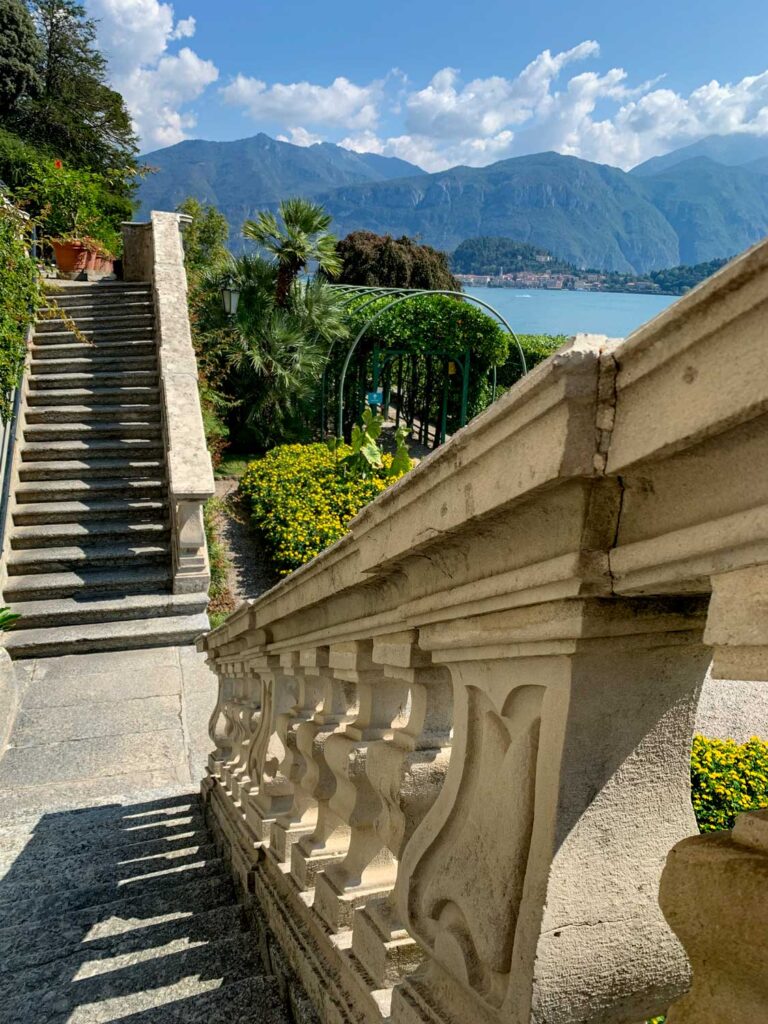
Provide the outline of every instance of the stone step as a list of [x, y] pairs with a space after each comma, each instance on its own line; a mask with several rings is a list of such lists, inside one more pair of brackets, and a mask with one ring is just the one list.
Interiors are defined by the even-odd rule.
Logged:
[[[83, 569], [76, 572], [67, 572], [9, 577], [2, 596], [10, 603], [71, 597], [78, 595], [83, 599], [88, 600], [101, 593], [118, 592], [125, 594], [154, 593], [170, 585], [170, 571], [163, 566], [117, 568]], [[7, 647], [19, 647], [23, 633], [33, 633], [39, 631], [17, 628], [13, 633], [13, 638], [9, 632]], [[58, 631], [53, 630], [49, 639], [53, 640]], [[107, 628], [114, 628], [114, 623], [108, 623]], [[141, 627], [146, 631], [146, 623]]]
[[0, 914], [9, 903], [67, 895], [75, 905], [83, 891], [91, 891], [111, 886], [112, 893], [116, 894], [171, 871], [181, 870], [184, 866], [216, 861], [216, 849], [208, 834], [204, 833], [203, 840], [160, 851], [146, 852], [139, 848], [125, 859], [115, 860], [111, 857], [101, 857], [94, 847], [88, 853], [60, 856], [54, 871], [33, 870], [21, 874], [10, 867], [0, 886]]
[[[154, 326], [154, 315], [151, 306], [147, 305], [137, 310], [95, 311], [91, 308], [86, 311], [79, 310], [68, 316], [83, 333], [102, 329], [146, 327], [150, 329]], [[35, 335], [64, 332], [68, 333], [64, 317], [47, 316], [36, 320], [35, 327]]]
[[153, 358], [157, 360], [156, 345], [149, 339], [134, 339], [96, 345], [74, 342], [52, 346], [32, 346], [31, 372], [40, 372], [39, 367], [52, 368], [50, 372], [60, 373], [65, 369], [69, 372], [74, 372], [70, 368], [73, 361], [78, 360], [74, 370], [80, 369], [80, 362], [84, 360], [92, 362], [96, 373], [101, 369], [110, 369], [113, 361], [129, 359], [144, 359]]
[[165, 490], [165, 481], [157, 478], [134, 479], [115, 477], [106, 477], [89, 480], [45, 480], [20, 483], [15, 487], [16, 505], [54, 501], [87, 500], [87, 498], [125, 497], [130, 500], [140, 498], [151, 499], [161, 497]]
[[4, 849], [8, 842], [13, 842], [22, 834], [30, 838], [43, 832], [57, 843], [65, 842], [68, 836], [77, 836], [79, 841], [87, 833], [97, 830], [108, 846], [113, 838], [129, 834], [148, 834], [149, 829], [158, 829], [158, 835], [165, 826], [172, 824], [174, 830], [186, 824], [190, 815], [201, 816], [202, 806], [198, 792], [181, 787], [177, 792], [150, 796], [140, 802], [99, 804], [67, 810], [66, 814], [50, 817], [32, 810], [25, 816], [15, 817], [10, 821], [0, 821], [0, 849]]
[[[51, 628], [15, 629], [8, 633], [4, 644], [13, 658], [42, 657], [75, 653], [79, 654], [98, 651], [123, 650], [164, 646], [178, 646], [192, 643], [210, 628], [207, 614], [203, 612], [194, 615], [151, 617], [127, 620], [123, 617], [118, 620], [94, 623], [61, 624]], [[44, 597], [54, 596], [63, 586], [57, 589], [54, 585], [45, 591]], [[123, 594], [136, 593], [136, 587], [132, 583], [130, 591], [126, 584], [120, 589]], [[147, 586], [148, 591], [153, 592], [159, 590], [159, 582]], [[16, 606], [6, 587], [3, 595]], [[15, 577], [15, 579], [40, 579], [45, 577]], [[97, 571], [87, 573], [89, 579]]]
[[159, 439], [127, 438], [114, 440], [107, 438], [102, 439], [37, 442], [22, 443], [20, 451], [22, 463], [28, 463], [38, 461], [48, 461], [53, 458], [69, 459], [106, 458], [117, 458], [122, 457], [144, 459], [160, 459], [165, 451]]
[[143, 439], [157, 443], [160, 437], [157, 421], [123, 421], [109, 422], [96, 420], [88, 423], [38, 423], [25, 425], [23, 435], [26, 442], [61, 442], [71, 440], [115, 438], [120, 440]]
[[[147, 926], [90, 939], [86, 929], [71, 924], [65, 916], [50, 926], [31, 930], [33, 934], [26, 933], [21, 948], [9, 948], [6, 955], [0, 940], [0, 980], [21, 971], [34, 969], [44, 962], [74, 958], [80, 962], [91, 962], [129, 953], [152, 952], [171, 943], [177, 943], [175, 951], [222, 937], [235, 936], [242, 931], [242, 912], [237, 905], [231, 904], [162, 919]], [[55, 871], [55, 862], [50, 866]]]
[[201, 856], [140, 877], [129, 883], [122, 884], [114, 876], [108, 881], [74, 888], [64, 887], [52, 892], [43, 891], [23, 898], [10, 898], [0, 904], [1, 910], [2, 927], [7, 928], [27, 922], [31, 926], [42, 923], [54, 916], [67, 916], [76, 911], [129, 898], [133, 899], [158, 894], [167, 894], [180, 884], [200, 881], [207, 878], [221, 877], [224, 871], [223, 862], [217, 857]]
[[45, 524], [26, 526], [14, 526], [10, 538], [12, 551], [34, 550], [58, 546], [102, 544], [108, 540], [124, 540], [129, 542], [142, 543], [164, 542], [170, 534], [168, 525], [161, 521], [153, 522], [132, 521], [127, 519], [108, 519], [104, 521], [76, 522]]
[[287, 1008], [280, 981], [276, 976], [264, 974], [229, 983], [221, 989], [214, 989], [120, 1018], [121, 1024], [193, 1024], [195, 1019], [206, 1024], [300, 1024], [317, 1019], [307, 1015], [297, 1016]]
[[72, 572], [82, 568], [104, 567], [127, 564], [132, 566], [165, 565], [170, 564], [170, 547], [168, 543], [113, 543], [106, 545], [54, 547], [12, 551], [7, 560], [8, 576], [33, 575], [49, 573]]
[[58, 310], [64, 310], [68, 315], [72, 312], [75, 316], [100, 314], [111, 315], [122, 312], [135, 311], [142, 312], [153, 311], [154, 306], [151, 294], [147, 292], [137, 291], [128, 293], [122, 298], [106, 299], [94, 298], [88, 295], [79, 296], [68, 299], [55, 299], [55, 304], [47, 304], [40, 307], [40, 319], [44, 320], [51, 316], [55, 318]]
[[[108, 369], [91, 373], [49, 373], [29, 378], [29, 395], [36, 394], [49, 389], [63, 390], [97, 388], [121, 388], [127, 385], [126, 374]], [[131, 372], [128, 382], [131, 387], [158, 387], [158, 374], [156, 370], [143, 370]]]
[[157, 459], [138, 459], [128, 454], [121, 458], [62, 459], [55, 461], [42, 461], [22, 462], [19, 468], [19, 476], [21, 481], [32, 481], [60, 479], [68, 480], [101, 477], [161, 478], [165, 471], [164, 463]]
[[31, 502], [15, 508], [12, 514], [14, 529], [19, 526], [68, 523], [90, 523], [107, 519], [116, 520], [129, 519], [139, 522], [166, 522], [168, 513], [166, 504], [163, 500], [138, 497], [129, 500], [100, 497], [75, 501], [51, 500], [37, 503]]
[[[66, 963], [58, 970], [52, 965], [12, 976], [4, 987], [0, 983], [0, 995], [8, 1015], [4, 1024], [28, 1023], [30, 1019], [45, 1020], [47, 1024], [92, 1024], [129, 1019], [132, 1015], [162, 1008], [163, 1014], [156, 1020], [167, 1020], [166, 1005], [181, 1001], [194, 1005], [200, 995], [216, 993], [218, 1001], [226, 1001], [226, 987], [256, 974], [261, 968], [254, 945], [236, 936], [178, 952], [159, 949], [151, 960], [128, 955], [107, 965], [81, 965], [73, 982], [71, 964]], [[261, 1014], [252, 1018], [268, 1024], [268, 1018]]]
[[35, 629], [59, 626], [174, 617], [192, 616], [204, 613], [207, 607], [207, 595], [203, 593], [183, 594], [159, 593], [113, 596], [108, 595], [85, 598], [81, 596], [51, 600], [22, 601], [14, 602], [14, 609], [23, 617], [23, 624], [26, 629]]
[[119, 405], [150, 404], [154, 406], [159, 403], [159, 392], [156, 386], [142, 386], [127, 385], [111, 388], [105, 387], [30, 390], [26, 400], [28, 409], [47, 406], [78, 405], [88, 407], [95, 405]]
[[30, 364], [30, 374], [31, 378], [49, 374], [59, 374], [65, 365], [70, 373], [91, 374], [107, 371], [124, 375], [136, 371], [149, 371], [157, 373], [157, 358], [153, 347], [145, 346], [144, 354], [100, 354], [89, 348], [87, 350], [81, 346], [78, 352], [73, 352], [51, 359], [33, 358]]
[[27, 424], [44, 423], [90, 423], [101, 420], [112, 421], [119, 418], [123, 423], [138, 420], [149, 422], [156, 420], [159, 422], [160, 414], [159, 402], [128, 405], [80, 405], [28, 407], [25, 411], [25, 420]]
[[[81, 329], [75, 319], [75, 323], [78, 328], [77, 334], [87, 339], [88, 343], [96, 345], [136, 339], [141, 340], [147, 338], [152, 339], [154, 334], [154, 327], [152, 318], [148, 318], [146, 322], [135, 325], [129, 325], [101, 326], [97, 324]], [[75, 337], [74, 333], [60, 324], [55, 324], [56, 330], [39, 331], [35, 329], [33, 341], [34, 346], [54, 346], [58, 344], [69, 344]]]
[[[173, 835], [159, 834], [137, 840], [133, 837], [111, 844], [102, 842], [100, 833], [94, 830], [72, 835], [66, 832], [54, 835], [45, 830], [45, 821], [41, 826], [45, 832], [45, 839], [36, 833], [5, 835], [0, 843], [0, 876], [14, 892], [16, 883], [37, 874], [46, 877], [57, 872], [50, 870], [53, 866], [67, 862], [67, 872], [88, 871], [98, 852], [98, 862], [103, 865], [111, 864], [115, 871], [122, 870], [121, 865], [191, 847], [207, 845], [211, 839], [202, 818], [196, 817], [194, 827], [178, 828]], [[22, 875], [14, 869], [19, 857], [26, 854], [28, 870]]]

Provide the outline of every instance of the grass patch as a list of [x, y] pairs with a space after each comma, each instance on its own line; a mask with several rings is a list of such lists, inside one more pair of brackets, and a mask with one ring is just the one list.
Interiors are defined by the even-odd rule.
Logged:
[[254, 454], [235, 454], [224, 454], [215, 469], [215, 476], [218, 478], [235, 478], [239, 479], [244, 473], [248, 465], [262, 456]]

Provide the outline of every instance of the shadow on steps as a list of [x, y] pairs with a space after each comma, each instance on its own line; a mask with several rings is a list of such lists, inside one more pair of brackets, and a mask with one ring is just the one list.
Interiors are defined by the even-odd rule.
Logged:
[[232, 884], [210, 841], [197, 797], [181, 796], [124, 806], [114, 804], [81, 810], [47, 813], [33, 820], [0, 827], [0, 1002], [3, 1024], [89, 1024], [123, 1020], [132, 1024], [288, 1024], [290, 1019], [277, 978], [267, 973], [236, 899]]

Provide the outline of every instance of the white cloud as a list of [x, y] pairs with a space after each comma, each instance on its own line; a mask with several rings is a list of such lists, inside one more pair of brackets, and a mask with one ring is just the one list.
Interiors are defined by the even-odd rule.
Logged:
[[[631, 86], [626, 71], [618, 66], [601, 72], [587, 70], [565, 77], [573, 63], [599, 58], [599, 45], [591, 39], [561, 53], [542, 52], [514, 77], [490, 76], [463, 83], [459, 70], [448, 66], [436, 72], [426, 86], [414, 89], [402, 73], [388, 75], [388, 82], [394, 82], [396, 95], [344, 81], [347, 93], [357, 88], [365, 98], [347, 107], [336, 106], [338, 116], [312, 117], [309, 101], [302, 109], [302, 123], [348, 128], [339, 144], [351, 149], [401, 157], [434, 171], [458, 164], [483, 165], [506, 157], [548, 149], [628, 168], [645, 159], [712, 134], [768, 134], [768, 71], [731, 83], [711, 81], [685, 95], [654, 81]], [[367, 124], [354, 123], [354, 113], [369, 104], [378, 108]], [[320, 89], [305, 85], [278, 87], [284, 91]], [[278, 103], [270, 108], [270, 116], [281, 119]], [[391, 126], [387, 134], [376, 127], [383, 120]], [[273, 91], [260, 82], [260, 93]]]
[[276, 83], [270, 86], [261, 80], [240, 74], [220, 91], [227, 103], [241, 107], [254, 119], [285, 124], [307, 124], [356, 129], [366, 129], [374, 127], [377, 121], [377, 104], [382, 84], [375, 82], [365, 86], [358, 86], [345, 77], [338, 77], [328, 86], [302, 82], [288, 84]]
[[195, 114], [187, 108], [219, 75], [214, 63], [200, 57], [188, 46], [173, 54], [167, 52], [170, 41], [192, 38], [196, 28], [195, 17], [187, 17], [175, 22], [174, 6], [154, 0], [87, 0], [88, 13], [98, 20], [98, 43], [108, 60], [111, 83], [123, 95], [144, 148], [169, 145], [186, 138], [196, 123]]
[[195, 34], [196, 28], [196, 19], [192, 16], [178, 21], [170, 37], [171, 39], [175, 40], [183, 38], [190, 38]]
[[301, 127], [289, 128], [288, 135], [280, 134], [276, 137], [278, 141], [287, 142], [303, 147], [308, 147], [323, 141], [322, 136], [314, 134]]

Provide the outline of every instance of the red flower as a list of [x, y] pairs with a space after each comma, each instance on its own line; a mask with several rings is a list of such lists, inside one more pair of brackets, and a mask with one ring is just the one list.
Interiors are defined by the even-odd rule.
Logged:
[[54, 162], [54, 167], [57, 169], [62, 169], [63, 165], [62, 161], [60, 159], [56, 159]]

